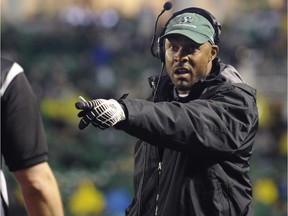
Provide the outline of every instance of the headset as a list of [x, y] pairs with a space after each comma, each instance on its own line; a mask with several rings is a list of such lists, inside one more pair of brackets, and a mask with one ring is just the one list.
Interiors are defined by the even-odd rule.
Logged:
[[151, 53], [154, 55], [152, 56], [154, 56], [161, 60], [162, 64], [165, 60], [165, 55], [164, 44], [165, 38], [161, 38], [165, 33], [167, 27], [170, 21], [175, 17], [181, 14], [186, 13], [195, 13], [200, 15], [206, 18], [211, 24], [214, 29], [215, 33], [214, 34], [214, 43], [217, 44], [220, 42], [221, 29], [221, 25], [211, 13], [204, 9], [195, 7], [190, 7], [174, 13], [171, 17], [166, 23], [161, 32], [161, 33], [158, 38], [158, 44], [156, 52], [156, 54]]

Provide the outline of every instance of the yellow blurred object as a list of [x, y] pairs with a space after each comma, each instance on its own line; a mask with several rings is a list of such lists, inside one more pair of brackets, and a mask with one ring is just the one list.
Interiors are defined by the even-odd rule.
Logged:
[[268, 104], [265, 98], [261, 96], [258, 95], [257, 99], [257, 103], [259, 115], [259, 124], [260, 128], [262, 126], [268, 125], [271, 120], [269, 108]]
[[265, 179], [260, 179], [255, 182], [253, 190], [254, 198], [256, 201], [267, 205], [270, 205], [276, 202], [278, 198], [278, 192], [276, 184], [273, 180], [268, 178], [263, 178]]
[[15, 189], [14, 187], [13, 194], [19, 202], [21, 205], [22, 206], [24, 207], [25, 203], [24, 205], [24, 199], [20, 188], [18, 187], [16, 187]]
[[47, 97], [42, 100], [41, 105], [41, 112], [46, 116], [53, 119], [58, 119], [63, 121], [69, 124], [76, 125], [78, 124], [79, 120], [77, 117], [77, 115], [79, 111], [75, 107], [75, 103], [79, 100], [78, 97], [80, 94], [75, 92], [70, 94], [65, 97], [59, 98], [51, 98]]
[[288, 139], [288, 135], [286, 131], [285, 134], [284, 132], [280, 139], [279, 148], [279, 153], [284, 156], [287, 156], [287, 149]]
[[100, 215], [103, 211], [105, 208], [105, 198], [101, 191], [99, 191], [91, 180], [83, 180], [80, 184], [78, 188], [73, 194], [70, 198], [68, 203], [69, 209], [73, 215], [77, 216], [96, 215]]

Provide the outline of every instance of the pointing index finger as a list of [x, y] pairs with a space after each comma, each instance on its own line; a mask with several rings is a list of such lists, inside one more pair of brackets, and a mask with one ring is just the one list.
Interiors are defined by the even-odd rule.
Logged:
[[87, 102], [84, 97], [80, 96], [79, 95], [80, 102], [76, 102], [75, 105], [77, 109], [82, 109], [89, 108], [89, 104]]

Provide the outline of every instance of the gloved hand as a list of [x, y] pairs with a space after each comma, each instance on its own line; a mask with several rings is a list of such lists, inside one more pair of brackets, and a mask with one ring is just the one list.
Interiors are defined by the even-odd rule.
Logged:
[[85, 129], [91, 122], [95, 127], [99, 127], [101, 129], [105, 129], [109, 127], [113, 126], [117, 123], [126, 119], [124, 111], [122, 107], [116, 100], [112, 99], [107, 100], [103, 99], [97, 99], [89, 101], [87, 101], [81, 97], [80, 98], [82, 101], [76, 103], [75, 105], [77, 109], [81, 110], [77, 116], [82, 117], [79, 124], [79, 129], [81, 130]]

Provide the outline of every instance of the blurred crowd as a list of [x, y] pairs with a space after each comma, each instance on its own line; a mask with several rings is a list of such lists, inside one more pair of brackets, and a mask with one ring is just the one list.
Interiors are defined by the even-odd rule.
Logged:
[[[38, 14], [29, 20], [17, 25], [2, 20], [1, 36], [2, 44], [1, 50], [2, 55], [12, 59], [22, 65], [38, 98], [49, 145], [49, 153], [50, 163], [55, 172], [62, 193], [65, 210], [67, 216], [90, 215], [115, 216], [122, 215], [132, 196], [132, 174], [133, 162], [132, 155], [134, 138], [112, 129], [100, 132], [96, 129], [91, 127], [84, 131], [79, 131], [77, 113], [74, 105], [80, 94], [86, 98], [118, 98], [126, 92], [132, 98], [146, 98], [150, 92], [147, 80], [149, 76], [158, 74], [161, 66], [159, 61], [149, 54], [155, 15], [146, 8], [137, 16], [132, 18], [124, 17], [115, 10], [108, 10], [96, 15], [90, 10], [71, 6], [52, 19], [48, 19], [42, 14]], [[223, 34], [220, 46], [220, 57], [223, 62], [233, 64], [258, 91], [258, 101], [260, 117], [260, 128], [255, 144], [250, 173], [253, 185], [255, 216], [287, 216], [287, 88], [286, 84], [287, 74], [287, 11], [266, 8], [261, 10], [251, 10], [244, 16], [236, 16], [222, 22]], [[23, 203], [12, 179], [8, 176], [10, 187], [12, 192], [10, 196], [15, 215], [23, 215]]]

